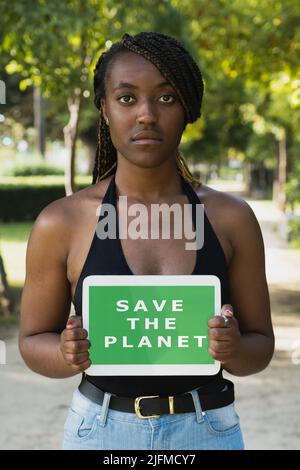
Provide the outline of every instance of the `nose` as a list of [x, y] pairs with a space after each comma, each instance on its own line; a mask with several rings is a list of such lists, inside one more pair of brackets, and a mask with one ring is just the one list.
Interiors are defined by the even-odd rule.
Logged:
[[156, 123], [157, 119], [157, 116], [154, 109], [153, 110], [153, 105], [148, 101], [144, 101], [140, 106], [138, 110], [137, 118], [137, 122], [139, 123], [150, 124]]

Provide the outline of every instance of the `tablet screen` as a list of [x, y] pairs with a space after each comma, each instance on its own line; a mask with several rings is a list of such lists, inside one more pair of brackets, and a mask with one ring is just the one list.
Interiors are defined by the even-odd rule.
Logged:
[[219, 315], [221, 310], [220, 280], [215, 276], [207, 275], [113, 275], [110, 276], [88, 276], [83, 282], [83, 327], [87, 329], [91, 347], [89, 351], [92, 365], [85, 373], [90, 375], [212, 375], [217, 373], [221, 365], [208, 354], [208, 319], [215, 315]]

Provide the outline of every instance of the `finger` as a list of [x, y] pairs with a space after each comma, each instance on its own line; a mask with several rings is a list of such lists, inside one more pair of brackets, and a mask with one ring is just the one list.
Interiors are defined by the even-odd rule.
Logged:
[[208, 335], [210, 339], [221, 341], [231, 341], [232, 339], [232, 332], [227, 328], [222, 327], [220, 328], [210, 328], [208, 332]]
[[222, 341], [210, 340], [209, 344], [209, 348], [211, 349], [216, 353], [230, 353], [229, 345], [232, 344], [227, 341]]
[[72, 370], [79, 373], [84, 371], [90, 367], [91, 365], [91, 361], [90, 359], [79, 365], [73, 365], [71, 366]]
[[64, 347], [65, 352], [68, 353], [77, 353], [84, 352], [88, 351], [91, 345], [90, 341], [88, 340], [78, 340], [76, 341], [66, 341]]
[[233, 314], [233, 309], [232, 305], [228, 304], [224, 304], [226, 305], [223, 305], [221, 311], [221, 315], [225, 315], [225, 316], [230, 318], [233, 317], [234, 313]]
[[[208, 326], [211, 328], [224, 328], [225, 324], [225, 322], [223, 316], [219, 315], [216, 315], [216, 316], [208, 320]], [[231, 320], [230, 318], [228, 324], [227, 322], [228, 327], [231, 326]]]
[[85, 362], [89, 359], [89, 353], [87, 352], [83, 352], [85, 353], [76, 353], [74, 354], [70, 353], [66, 353], [66, 358], [67, 362], [71, 365], [73, 364], [75, 365], [79, 365]]
[[74, 315], [70, 316], [67, 322], [66, 327], [68, 329], [77, 328], [81, 328], [82, 326], [82, 317], [77, 315]]
[[75, 329], [65, 330], [63, 334], [65, 342], [66, 341], [82, 340], [87, 339], [88, 335], [88, 333], [85, 329], [81, 328], [73, 328]]
[[231, 328], [232, 325], [229, 319], [231, 317], [225, 316], [227, 315], [222, 315], [223, 321], [224, 321], [223, 328], [227, 328], [225, 329]]
[[218, 352], [214, 351], [213, 349], [209, 348], [208, 351], [209, 355], [216, 360], [224, 363], [225, 362], [231, 357], [230, 353]]

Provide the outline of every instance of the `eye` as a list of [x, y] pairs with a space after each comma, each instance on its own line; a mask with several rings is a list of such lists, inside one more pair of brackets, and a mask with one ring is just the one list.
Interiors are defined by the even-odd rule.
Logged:
[[124, 95], [118, 98], [118, 99], [121, 103], [126, 104], [131, 102], [128, 101], [121, 101], [122, 98], [133, 98], [129, 95]]
[[171, 103], [176, 100], [175, 96], [174, 96], [170, 94], [165, 94], [161, 96], [163, 97], [167, 97], [172, 98], [172, 101], [165, 101], [165, 100], [162, 102], [167, 103]]
[[[124, 104], [131, 104], [132, 102], [128, 100], [132, 98], [132, 96], [128, 95], [121, 95], [117, 100]], [[166, 98], [165, 97], [169, 98], [169, 100], [167, 101], [164, 99], [163, 102], [164, 103], [169, 104], [175, 101], [176, 99], [176, 97], [170, 94], [165, 94], [161, 96], [161, 98]], [[126, 99], [123, 101], [121, 100]], [[170, 99], [171, 98], [171, 101]]]

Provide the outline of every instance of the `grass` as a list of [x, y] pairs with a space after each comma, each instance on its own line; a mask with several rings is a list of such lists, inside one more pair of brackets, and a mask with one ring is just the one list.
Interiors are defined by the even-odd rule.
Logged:
[[[0, 176], [0, 185], [6, 185], [6, 184], [18, 186], [19, 185], [25, 185], [32, 186], [36, 185], [53, 186], [59, 186], [64, 185], [64, 176], [60, 176], [56, 175], [54, 176], [48, 175], [50, 176], [22, 176], [18, 177], [10, 176]], [[91, 185], [91, 176], [77, 176], [75, 179], [76, 184]]]
[[0, 323], [1, 331], [5, 328], [6, 324], [14, 324], [17, 320], [19, 310], [21, 294], [25, 278], [25, 271], [26, 251], [28, 238], [33, 224], [32, 222], [23, 222], [19, 223], [8, 223], [0, 225], [0, 250], [4, 263], [8, 282], [11, 292], [14, 304], [14, 315], [9, 315], [6, 317], [0, 317]]
[[291, 243], [292, 248], [299, 250], [300, 250], [300, 239], [296, 239], [298, 240], [292, 240]]
[[23, 287], [25, 276], [25, 265], [27, 242], [33, 224], [27, 222], [21, 223], [13, 223], [1, 224], [0, 229], [0, 250], [4, 263], [9, 285], [13, 288], [19, 289]]

